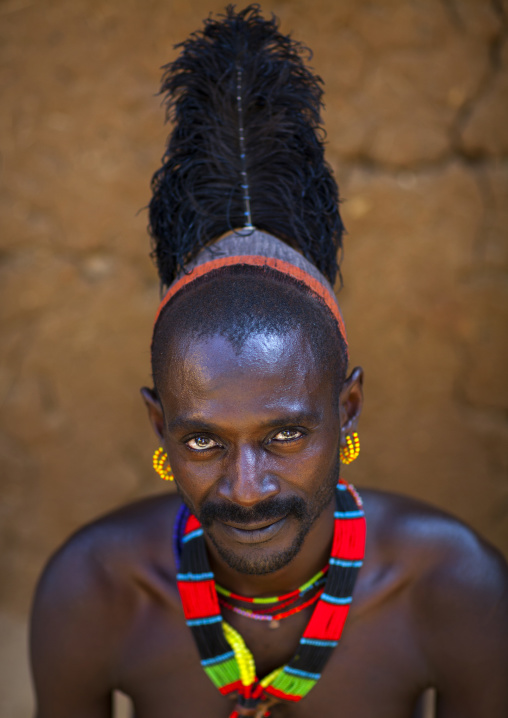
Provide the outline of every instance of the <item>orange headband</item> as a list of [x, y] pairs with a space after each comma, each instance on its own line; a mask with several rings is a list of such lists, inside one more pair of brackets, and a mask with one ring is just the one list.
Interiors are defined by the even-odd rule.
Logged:
[[304, 270], [286, 261], [275, 258], [255, 255], [238, 255], [218, 258], [194, 267], [190, 273], [183, 276], [171, 285], [161, 302], [156, 315], [154, 324], [156, 324], [161, 312], [168, 302], [184, 287], [200, 277], [218, 268], [240, 264], [245, 264], [253, 266], [268, 266], [282, 273], [290, 276], [304, 283], [311, 291], [322, 299], [335, 317], [342, 337], [347, 347], [347, 341], [344, 323], [334, 296], [332, 297], [326, 287]]

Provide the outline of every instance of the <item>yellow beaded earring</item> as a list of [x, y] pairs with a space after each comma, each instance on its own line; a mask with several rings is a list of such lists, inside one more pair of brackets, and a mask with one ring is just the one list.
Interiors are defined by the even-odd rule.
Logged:
[[353, 432], [352, 437], [348, 435], [346, 437], [346, 447], [341, 447], [340, 452], [340, 459], [343, 464], [349, 464], [353, 462], [358, 456], [360, 452], [360, 445], [359, 436], [357, 432]]
[[167, 455], [162, 447], [160, 447], [154, 452], [153, 459], [153, 467], [156, 472], [161, 478], [165, 480], [172, 481], [174, 477], [170, 466], [164, 467], [164, 465], [167, 460]]

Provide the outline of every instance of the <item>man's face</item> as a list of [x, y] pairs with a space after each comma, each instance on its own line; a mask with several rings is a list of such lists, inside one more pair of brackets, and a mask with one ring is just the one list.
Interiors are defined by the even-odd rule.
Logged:
[[262, 333], [250, 336], [239, 352], [221, 335], [195, 340], [187, 338], [173, 343], [164, 380], [158, 389], [164, 413], [164, 442], [181, 496], [203, 525], [205, 534], [220, 556], [232, 569], [248, 574], [263, 574], [283, 568], [297, 554], [308, 532], [325, 507], [331, 504], [339, 471], [339, 446], [340, 424], [337, 408], [333, 404], [333, 379], [328, 371], [318, 367], [304, 337], [297, 331], [282, 336]]

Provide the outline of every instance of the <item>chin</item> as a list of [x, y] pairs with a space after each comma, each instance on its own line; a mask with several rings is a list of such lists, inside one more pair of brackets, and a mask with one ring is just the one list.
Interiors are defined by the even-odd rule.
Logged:
[[245, 575], [264, 575], [280, 570], [289, 564], [299, 552], [310, 527], [305, 527], [289, 546], [269, 549], [264, 547], [260, 548], [249, 548], [242, 551], [233, 550], [231, 546], [226, 546], [217, 540], [212, 533], [206, 534], [216, 549], [220, 557], [232, 570]]

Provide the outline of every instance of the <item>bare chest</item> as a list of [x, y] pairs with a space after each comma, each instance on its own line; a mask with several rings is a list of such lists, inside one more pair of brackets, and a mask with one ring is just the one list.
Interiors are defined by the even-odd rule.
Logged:
[[[404, 629], [404, 608], [395, 604], [387, 608], [364, 613], [352, 610], [339, 645], [335, 649], [319, 681], [306, 697], [299, 702], [279, 704], [270, 709], [272, 718], [296, 718], [313, 715], [368, 718], [375, 714], [377, 718], [411, 718], [418, 697], [426, 685], [425, 666], [408, 628]], [[130, 696], [134, 704], [136, 718], [202, 718], [227, 718], [234, 707], [233, 701], [221, 695], [203, 671], [194, 641], [183, 621], [165, 620], [160, 616], [148, 618], [124, 658], [121, 689]], [[307, 618], [302, 617], [275, 630], [237, 624], [255, 658], [259, 676], [290, 660], [295, 650]]]

